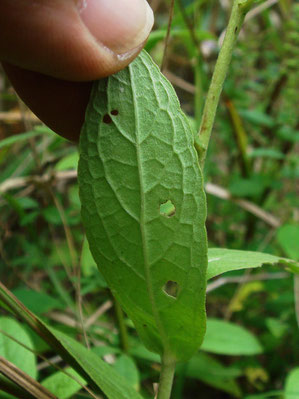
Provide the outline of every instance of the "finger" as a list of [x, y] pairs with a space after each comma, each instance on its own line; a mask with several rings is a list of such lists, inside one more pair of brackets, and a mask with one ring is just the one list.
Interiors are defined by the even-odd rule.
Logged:
[[41, 120], [54, 131], [60, 135], [70, 140], [75, 141], [79, 140], [80, 131], [84, 121], [86, 107], [89, 100], [92, 82], [72, 82], [61, 80], [17, 67], [3, 62], [3, 67], [16, 91], [20, 97]]
[[27, 69], [62, 79], [75, 81], [92, 80], [109, 75], [125, 67], [140, 51], [153, 25], [153, 13], [145, 0], [12, 0], [0, 0], [0, 60]]

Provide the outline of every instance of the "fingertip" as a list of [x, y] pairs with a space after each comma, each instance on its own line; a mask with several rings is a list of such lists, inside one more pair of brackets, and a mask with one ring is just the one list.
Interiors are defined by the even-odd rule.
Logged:
[[[45, 0], [37, 0], [33, 2], [26, 0], [1, 0], [0, 27], [0, 59], [4, 61], [22, 68], [70, 81], [86, 81], [95, 80], [112, 74], [126, 67], [140, 52], [151, 29], [153, 22], [152, 12], [145, 0], [83, 0], [84, 7], [78, 8], [77, 1]], [[12, 26], [17, 28], [11, 30]]]

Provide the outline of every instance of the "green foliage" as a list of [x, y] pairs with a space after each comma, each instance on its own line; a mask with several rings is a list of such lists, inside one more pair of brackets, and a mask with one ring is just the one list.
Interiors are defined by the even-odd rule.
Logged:
[[[34, 354], [29, 349], [34, 349], [31, 338], [28, 333], [22, 325], [16, 321], [10, 318], [6, 317], [0, 317], [0, 356], [2, 356], [7, 360], [14, 364], [23, 371], [33, 378], [37, 378], [38, 373], [37, 370], [36, 358]], [[17, 342], [12, 339], [14, 339], [18, 341], [26, 347], [19, 346], [21, 345]]]
[[[77, 373], [71, 368], [66, 368], [63, 372], [59, 371], [52, 374], [48, 377], [44, 379], [41, 383], [43, 386], [60, 399], [67, 399], [72, 398], [74, 394], [81, 390], [82, 385], [86, 384], [85, 380]], [[72, 379], [70, 376], [74, 377], [76, 380]]]
[[236, 381], [236, 377], [239, 377], [241, 373], [238, 368], [230, 367], [225, 366], [215, 359], [204, 353], [199, 353], [194, 356], [188, 363], [186, 370], [186, 376], [190, 378], [197, 379], [217, 389], [219, 389], [232, 395], [236, 397], [240, 397], [241, 395], [240, 389]]
[[288, 225], [283, 225], [277, 232], [277, 239], [279, 244], [280, 244], [284, 251], [287, 255], [288, 256], [293, 259], [299, 260], [299, 248], [298, 244], [299, 240], [299, 226], [295, 225], [287, 224]]
[[[219, 335], [207, 333], [205, 342], [210, 342], [211, 352], [198, 352], [187, 362], [178, 364], [173, 399], [197, 398], [199, 394], [206, 398], [221, 399], [234, 396], [248, 399], [283, 398], [297, 399], [298, 363], [299, 353], [297, 324], [294, 309], [294, 281], [286, 272], [298, 269], [283, 256], [298, 260], [298, 197], [296, 183], [299, 176], [298, 83], [298, 3], [293, 0], [282, 0], [257, 13], [246, 23], [234, 53], [232, 65], [227, 78], [204, 170], [205, 180], [230, 193], [232, 201], [209, 193], [207, 227], [210, 246], [209, 259], [217, 258], [213, 247], [224, 247], [250, 251], [231, 252], [226, 250], [223, 258], [208, 263], [209, 287], [207, 299], [208, 323], [224, 318], [234, 329], [233, 342], [238, 342], [239, 327], [257, 338], [264, 353], [252, 355], [220, 354], [230, 351], [231, 345], [221, 338], [225, 328], [219, 330]], [[6, 112], [20, 110], [15, 97], [0, 71], [0, 280], [24, 303], [49, 325], [62, 331], [78, 343], [87, 340], [97, 358], [117, 369], [117, 378], [128, 378], [127, 390], [139, 387], [140, 396], [149, 399], [154, 397], [153, 384], [158, 381], [160, 356], [147, 350], [138, 339], [133, 323], [125, 316], [129, 344], [128, 353], [124, 354], [118, 320], [115, 316], [110, 294], [103, 276], [97, 271], [82, 228], [76, 174], [78, 155], [76, 146], [56, 136], [46, 127], [38, 124], [25, 131], [20, 119], [6, 121]], [[167, 52], [165, 72], [174, 85], [183, 108], [193, 128], [194, 136], [201, 122], [202, 108], [219, 48], [218, 39], [226, 26], [229, 10], [224, 5], [228, 2], [210, 1], [177, 0]], [[89, 395], [78, 383], [37, 357], [0, 333], [0, 341], [16, 345], [13, 362], [20, 367], [27, 362], [27, 355], [34, 359], [30, 370], [36, 373], [36, 362], [40, 363], [37, 381], [43, 384], [49, 379], [48, 388], [60, 398], [81, 399]], [[156, 25], [146, 46], [159, 65], [163, 58], [170, 1], [154, 1]], [[24, 342], [19, 335], [23, 331], [37, 353], [48, 359], [57, 359], [58, 349], [30, 330], [23, 322], [16, 323], [10, 315], [11, 336]], [[68, 359], [65, 350], [63, 363], [56, 363], [63, 368], [68, 362], [83, 375], [82, 370], [72, 357]], [[167, 196], [160, 211], [169, 216], [174, 212]], [[267, 213], [263, 219], [243, 206], [244, 202]], [[8, 319], [8, 308], [1, 303], [0, 330], [4, 330], [2, 319]], [[96, 393], [100, 388], [85, 374], [85, 379]], [[146, 88], [140, 82], [137, 93], [146, 96]], [[0, 398], [5, 396], [0, 379]], [[87, 330], [85, 339], [80, 319]], [[126, 182], [124, 172], [119, 179]], [[259, 252], [252, 258], [252, 251]], [[271, 217], [277, 221], [272, 225]], [[120, 118], [112, 115], [114, 121]]]
[[126, 379], [119, 374], [110, 366], [104, 362], [95, 354], [73, 339], [57, 330], [51, 328], [50, 331], [61, 344], [64, 348], [75, 360], [82, 368], [94, 383], [107, 395], [109, 399], [140, 399], [142, 398], [131, 386]]
[[213, 319], [208, 319], [206, 336], [202, 345], [201, 349], [213, 353], [227, 355], [255, 355], [263, 352], [263, 348], [257, 339], [250, 332], [238, 325], [221, 320]]
[[229, 271], [244, 269], [261, 267], [264, 265], [280, 265], [289, 268], [299, 274], [299, 264], [296, 262], [289, 259], [281, 258], [268, 254], [256, 252], [232, 250], [221, 248], [210, 248], [208, 252], [208, 261], [207, 280]]
[[297, 367], [290, 372], [286, 380], [285, 393], [285, 399], [294, 399], [298, 397], [299, 395], [299, 368]]
[[[91, 250], [98, 265], [114, 294], [134, 322], [141, 337], [150, 349], [161, 354], [166, 352], [179, 360], [188, 360], [199, 346], [203, 338], [205, 330], [205, 273], [207, 261], [207, 248], [204, 224], [206, 213], [205, 197], [202, 186], [202, 177], [193, 143], [193, 134], [187, 120], [180, 110], [178, 101], [172, 87], [155, 66], [145, 51], [125, 70], [105, 80], [95, 84], [87, 112], [80, 143], [79, 182], [82, 205], [82, 216]], [[172, 202], [176, 210], [168, 216], [160, 210], [160, 206], [168, 201]], [[166, 282], [175, 282], [178, 292], [174, 295], [167, 292]]]

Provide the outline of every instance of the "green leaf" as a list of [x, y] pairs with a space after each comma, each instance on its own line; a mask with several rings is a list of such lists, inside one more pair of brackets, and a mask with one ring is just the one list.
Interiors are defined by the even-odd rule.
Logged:
[[32, 131], [15, 135], [11, 136], [0, 141], [0, 149], [4, 148], [5, 147], [13, 145], [13, 144], [21, 142], [25, 140], [29, 140], [31, 138], [41, 135], [41, 132], [35, 131], [36, 130]]
[[213, 387], [228, 393], [234, 396], [239, 397], [241, 396], [240, 388], [235, 380], [235, 378], [240, 376], [242, 374], [239, 369], [222, 365], [219, 361], [206, 354], [202, 353], [198, 353], [188, 362], [186, 372], [186, 376], [190, 378], [197, 379]]
[[271, 117], [265, 113], [258, 110], [243, 110], [239, 111], [241, 116], [248, 121], [258, 126], [262, 126], [269, 127], [269, 128], [273, 127], [275, 123], [272, 117]]
[[249, 153], [249, 157], [254, 158], [262, 157], [280, 160], [285, 158], [287, 156], [280, 151], [276, 149], [272, 148], [257, 148], [255, 149]]
[[20, 288], [13, 291], [14, 295], [27, 307], [34, 313], [38, 315], [41, 315], [54, 309], [63, 309], [64, 305], [57, 299], [50, 296], [48, 294], [27, 289]]
[[77, 169], [79, 157], [79, 155], [77, 151], [75, 151], [62, 158], [55, 166], [55, 170], [58, 171], [62, 171], [72, 169]]
[[269, 317], [270, 318], [266, 318], [265, 323], [267, 327], [273, 336], [278, 339], [281, 339], [286, 332], [287, 332], [290, 327], [289, 325], [285, 323], [281, 320], [277, 318], [273, 318]]
[[137, 390], [139, 389], [140, 378], [139, 373], [139, 372], [133, 359], [130, 357], [126, 355], [121, 355], [116, 361], [114, 364], [114, 367], [117, 372], [124, 377], [129, 384]]
[[131, 386], [122, 375], [118, 373], [109, 365], [102, 360], [94, 353], [86, 348], [81, 344], [58, 330], [48, 327], [51, 332], [61, 344], [84, 370], [89, 376], [101, 389], [108, 397], [110, 399], [141, 399], [141, 396]]
[[15, 339], [29, 348], [34, 349], [31, 339], [27, 332], [21, 324], [10, 318], [6, 317], [0, 317], [0, 355], [15, 365], [20, 369], [26, 373], [33, 378], [36, 379], [37, 375], [36, 357], [35, 354], [19, 344], [8, 336], [3, 334], [2, 331]]
[[62, 223], [61, 217], [58, 210], [55, 206], [52, 206], [50, 205], [42, 211], [42, 214], [47, 222], [51, 224], [57, 225], [61, 225]]
[[207, 332], [203, 343], [201, 349], [213, 353], [225, 355], [255, 355], [263, 352], [262, 346], [252, 333], [248, 331], [243, 327], [237, 325], [226, 321], [209, 318], [207, 322]]
[[129, 344], [129, 353], [136, 358], [142, 359], [152, 363], [159, 363], [160, 359], [159, 355], [155, 353], [148, 350], [139, 340], [131, 338]]
[[299, 263], [289, 259], [283, 258], [268, 254], [257, 252], [234, 250], [218, 248], [211, 248], [208, 252], [209, 259], [208, 262], [207, 280], [227, 272], [237, 270], [262, 267], [264, 265], [279, 265], [285, 267], [296, 273], [299, 273]]
[[81, 256], [81, 265], [82, 273], [84, 276], [88, 276], [92, 275], [94, 270], [97, 267], [95, 262], [92, 256], [90, 251], [88, 242], [85, 236], [84, 239]]
[[[269, 391], [271, 392], [267, 392], [260, 394], [256, 394], [247, 396], [243, 399], [272, 399], [277, 398], [281, 399], [282, 397], [283, 392], [281, 391]], [[296, 399], [294, 398], [293, 398], [291, 399]]]
[[[165, 39], [165, 38], [167, 34], [167, 29], [161, 29], [159, 30], [154, 30], [150, 35], [145, 46], [145, 49], [149, 52], [160, 42]], [[215, 40], [215, 36], [209, 32], [208, 31], [198, 30], [194, 30], [195, 35], [197, 39], [199, 42], [203, 40]], [[188, 29], [180, 29], [176, 28], [178, 29], [172, 29], [171, 35], [173, 38], [177, 37], [183, 39], [188, 40], [190, 36], [190, 33]]]
[[285, 399], [298, 399], [299, 397], [299, 367], [292, 369], [292, 371], [288, 374], [286, 381], [285, 392]]
[[277, 240], [278, 242], [281, 246], [287, 256], [296, 260], [299, 260], [299, 226], [297, 225], [296, 225], [287, 224], [280, 227], [277, 232]]
[[247, 179], [245, 178], [237, 177], [233, 178], [229, 185], [229, 189], [232, 195], [240, 197], [250, 197], [254, 198], [262, 194], [267, 187], [273, 187], [281, 183], [274, 180], [273, 177], [261, 175], [254, 175]]
[[[179, 103], [173, 88], [144, 51], [128, 68], [109, 78], [95, 83], [86, 115], [86, 120], [81, 135], [79, 168], [78, 172], [83, 221], [92, 254], [112, 291], [134, 323], [143, 341], [150, 350], [162, 354], [165, 350], [178, 360], [188, 360], [197, 349], [202, 341], [205, 331], [205, 276], [207, 260], [207, 241], [205, 228], [206, 206], [202, 177], [193, 143], [193, 133], [185, 116], [180, 109]], [[161, 213], [160, 206], [170, 200], [175, 209], [169, 216]]]
[[[77, 381], [81, 382], [82, 386], [86, 385], [85, 380], [77, 373], [71, 368], [64, 369], [67, 374], [61, 371], [54, 373], [42, 381], [41, 384], [52, 393], [60, 399], [68, 399], [72, 397], [76, 393], [82, 389], [81, 385]], [[68, 374], [72, 375], [76, 380], [72, 379]]]
[[127, 383], [125, 379], [93, 352], [89, 350], [79, 343], [63, 333], [49, 326], [38, 318], [16, 299], [10, 291], [0, 282], [0, 299], [11, 311], [22, 319], [26, 323], [60, 355], [64, 361], [74, 368], [93, 388], [98, 387], [102, 390], [109, 399], [142, 399], [142, 397]]

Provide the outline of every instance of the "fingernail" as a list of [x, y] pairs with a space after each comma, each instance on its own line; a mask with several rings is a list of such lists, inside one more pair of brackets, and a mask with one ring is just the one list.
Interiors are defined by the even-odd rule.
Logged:
[[78, 7], [81, 18], [84, 23], [97, 42], [103, 45], [121, 57], [126, 57], [126, 54], [131, 54], [145, 42], [152, 28], [154, 21], [153, 13], [146, 0], [79, 0]]

